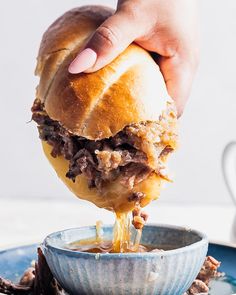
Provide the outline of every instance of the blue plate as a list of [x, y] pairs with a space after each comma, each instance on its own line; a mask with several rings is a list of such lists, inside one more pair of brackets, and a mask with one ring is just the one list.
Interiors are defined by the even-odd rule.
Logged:
[[[221, 266], [220, 271], [226, 273], [226, 276], [215, 281], [211, 282], [211, 286], [210, 295], [230, 295], [236, 293], [236, 248], [228, 246], [217, 244], [210, 243], [209, 247], [208, 254], [214, 257], [221, 262]], [[0, 276], [11, 280], [17, 282], [25, 269], [31, 265], [32, 261], [37, 259], [37, 246], [35, 243], [34, 245], [24, 246], [6, 250], [0, 252]]]

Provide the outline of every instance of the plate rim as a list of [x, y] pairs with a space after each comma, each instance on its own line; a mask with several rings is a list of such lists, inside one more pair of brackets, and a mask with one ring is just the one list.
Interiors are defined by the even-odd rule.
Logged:
[[209, 244], [213, 244], [215, 245], [227, 247], [232, 248], [236, 250], [236, 244], [231, 242], [220, 241], [216, 240], [211, 240], [210, 239]]

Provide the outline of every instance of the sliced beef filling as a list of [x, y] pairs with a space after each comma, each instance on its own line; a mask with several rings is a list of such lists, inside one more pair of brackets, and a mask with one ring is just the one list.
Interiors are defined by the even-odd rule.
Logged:
[[[161, 165], [161, 161], [158, 161], [162, 155], [166, 155], [174, 149], [167, 144], [162, 145], [158, 145], [156, 137], [162, 134], [161, 127], [156, 123], [149, 124], [156, 124], [153, 132], [153, 126], [148, 127], [143, 124], [134, 124], [126, 127], [113, 137], [96, 141], [87, 139], [83, 137], [73, 135], [57, 122], [51, 119], [45, 111], [42, 103], [36, 99], [32, 108], [32, 118], [38, 125], [39, 135], [41, 140], [45, 141], [52, 146], [52, 150], [51, 154], [53, 157], [62, 156], [69, 161], [69, 170], [65, 176], [74, 181], [78, 175], [82, 174], [87, 177], [90, 188], [97, 187], [100, 191], [103, 186], [120, 176], [122, 184], [131, 188], [136, 184], [142, 181], [152, 173], [156, 173], [160, 174]], [[153, 165], [147, 155], [150, 147], [157, 153], [157, 155]], [[153, 139], [152, 145], [146, 144]], [[142, 140], [145, 134], [145, 141]], [[146, 142], [145, 146], [143, 142]]]

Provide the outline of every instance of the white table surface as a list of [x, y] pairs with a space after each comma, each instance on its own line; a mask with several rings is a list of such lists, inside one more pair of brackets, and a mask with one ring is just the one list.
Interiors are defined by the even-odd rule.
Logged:
[[[10, 247], [43, 241], [44, 237], [50, 233], [59, 230], [74, 227], [88, 225], [93, 225], [97, 220], [101, 220], [105, 223], [114, 223], [114, 215], [110, 212], [98, 208], [84, 201], [77, 200], [75, 197], [68, 200], [46, 200], [16, 199], [10, 200], [0, 199], [0, 206], [1, 210], [0, 217], [0, 248], [2, 249]], [[200, 230], [206, 233], [211, 241], [217, 241], [227, 243], [231, 241], [230, 238], [235, 212], [234, 206], [217, 206], [181, 205], [165, 204], [158, 201], [147, 207], [145, 211], [149, 212], [149, 222], [172, 224], [179, 225]]]

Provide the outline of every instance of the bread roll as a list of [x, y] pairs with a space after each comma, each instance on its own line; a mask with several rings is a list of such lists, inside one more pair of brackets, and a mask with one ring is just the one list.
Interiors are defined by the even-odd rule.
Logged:
[[[113, 11], [109, 8], [98, 6], [85, 6], [68, 11], [53, 23], [44, 34], [39, 51], [36, 72], [40, 79], [36, 95], [44, 105], [45, 110], [51, 119], [57, 121], [71, 134], [96, 141], [112, 137], [127, 126], [137, 123], [154, 121], [158, 121], [163, 112], [167, 108], [167, 103], [172, 101], [168, 95], [163, 78], [158, 66], [152, 58], [150, 54], [136, 44], [132, 44], [107, 66], [93, 73], [69, 74], [68, 69], [70, 64], [99, 26]], [[76, 177], [75, 182], [73, 182], [65, 176], [68, 170], [69, 162], [62, 156], [52, 157], [51, 153], [52, 147], [47, 143], [43, 141], [43, 148], [47, 157], [59, 176], [72, 192], [82, 199], [90, 201], [100, 207], [119, 212], [131, 211], [135, 203], [128, 201], [128, 197], [134, 192], [143, 192], [145, 196], [140, 203], [144, 206], [152, 200], [158, 198], [162, 177], [155, 173], [151, 173], [146, 179], [131, 189], [123, 186], [118, 178], [105, 186], [102, 193], [96, 188], [89, 189], [87, 178], [82, 174]]]

